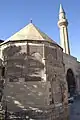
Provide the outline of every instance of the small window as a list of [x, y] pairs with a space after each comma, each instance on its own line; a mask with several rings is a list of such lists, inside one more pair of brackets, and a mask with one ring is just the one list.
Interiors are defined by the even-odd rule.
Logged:
[[50, 106], [52, 103], [52, 101], [50, 101]]
[[50, 105], [53, 104], [54, 104], [54, 100], [53, 97], [51, 102], [50, 100]]
[[16, 78], [9, 78], [9, 82], [17, 82], [20, 81]]
[[51, 92], [51, 88], [49, 88], [49, 92]]
[[10, 77], [9, 82], [13, 82], [13, 78], [12, 80]]
[[54, 104], [54, 99], [52, 97], [52, 104]]
[[25, 78], [25, 82], [30, 81], [41, 81], [41, 77], [37, 76], [28, 76]]
[[52, 98], [52, 95], [50, 93], [49, 98]]
[[5, 67], [3, 67], [2, 70], [2, 77], [6, 76], [5, 75]]
[[4, 80], [0, 80], [0, 88], [4, 88]]

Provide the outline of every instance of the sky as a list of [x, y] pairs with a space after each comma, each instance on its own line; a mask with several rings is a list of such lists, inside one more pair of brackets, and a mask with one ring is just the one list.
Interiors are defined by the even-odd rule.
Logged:
[[66, 17], [67, 17], [69, 23], [68, 27], [69, 41], [70, 45], [71, 55], [77, 57], [80, 62], [80, 28], [79, 29], [80, 25], [80, 0], [0, 0], [0, 39], [6, 40], [8, 38], [25, 26], [29, 23], [30, 23], [30, 19], [34, 20], [33, 21], [33, 25], [34, 23], [38, 28], [44, 32], [50, 37], [54, 40], [59, 44], [60, 40], [59, 35], [59, 29], [57, 25], [58, 19], [59, 9], [60, 3], [61, 3], [66, 13]]

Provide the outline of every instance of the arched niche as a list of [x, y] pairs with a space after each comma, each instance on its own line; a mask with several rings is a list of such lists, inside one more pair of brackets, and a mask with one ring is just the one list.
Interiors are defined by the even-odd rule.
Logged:
[[34, 53], [33, 52], [29, 58], [28, 62], [29, 62], [28, 72], [30, 72], [27, 74], [36, 76], [39, 77], [37, 76], [41, 77], [43, 75], [44, 65], [42, 61], [42, 56], [39, 54], [41, 53], [35, 52]]
[[40, 61], [42, 61], [42, 55], [41, 57], [40, 53], [36, 52], [35, 52], [30, 55]]
[[68, 87], [68, 91], [71, 97], [72, 96], [75, 94], [76, 87], [75, 76], [71, 68], [70, 67], [67, 71], [66, 78]]

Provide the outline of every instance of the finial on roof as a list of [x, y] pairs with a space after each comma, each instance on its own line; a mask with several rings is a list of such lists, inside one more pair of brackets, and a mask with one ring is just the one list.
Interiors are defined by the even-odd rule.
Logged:
[[64, 10], [61, 4], [60, 3], [60, 8], [59, 13], [64, 13]]
[[30, 23], [32, 23], [32, 19], [30, 19]]

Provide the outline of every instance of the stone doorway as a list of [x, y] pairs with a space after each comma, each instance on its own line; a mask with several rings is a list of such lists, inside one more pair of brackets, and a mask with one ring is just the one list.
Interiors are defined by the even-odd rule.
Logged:
[[67, 81], [68, 87], [68, 91], [71, 97], [72, 96], [75, 94], [76, 85], [75, 81], [75, 77], [73, 71], [69, 68], [67, 71], [66, 79]]

